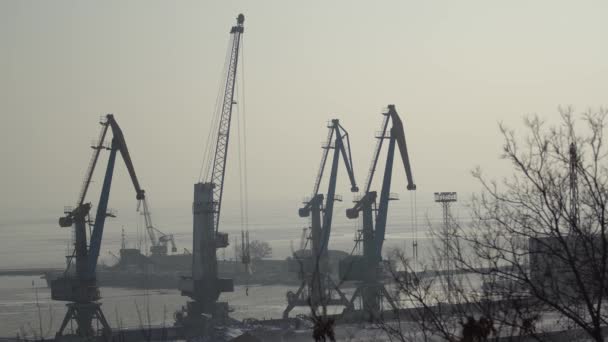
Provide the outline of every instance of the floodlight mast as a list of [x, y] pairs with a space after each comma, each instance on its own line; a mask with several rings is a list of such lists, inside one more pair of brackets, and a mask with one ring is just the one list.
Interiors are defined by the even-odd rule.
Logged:
[[442, 207], [443, 228], [441, 233], [444, 245], [443, 258], [442, 262], [444, 270], [446, 273], [447, 291], [448, 301], [452, 302], [452, 290], [453, 286], [452, 277], [452, 271], [453, 255], [452, 251], [453, 247], [452, 242], [452, 238], [453, 234], [451, 230], [450, 219], [450, 210], [451, 204], [457, 201], [457, 192], [435, 192], [434, 195], [435, 202], [440, 203]]

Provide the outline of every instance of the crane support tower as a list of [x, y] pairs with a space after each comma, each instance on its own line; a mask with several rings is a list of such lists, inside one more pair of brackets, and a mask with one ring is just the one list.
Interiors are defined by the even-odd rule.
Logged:
[[[67, 337], [63, 334], [70, 320], [76, 323], [76, 338], [83, 340], [94, 337], [99, 333], [93, 330], [93, 321], [97, 320], [101, 326], [101, 332], [106, 338], [111, 335], [110, 327], [102, 312], [98, 301], [101, 297], [96, 281], [96, 268], [100, 250], [106, 217], [115, 217], [107, 209], [117, 151], [121, 154], [131, 178], [136, 194], [136, 199], [140, 202], [145, 199], [145, 193], [139, 184], [123, 134], [112, 114], [107, 114], [101, 123], [102, 128], [99, 138], [92, 147], [94, 149], [78, 199], [76, 207], [63, 210], [65, 215], [59, 219], [59, 226], [64, 227], [73, 227], [75, 240], [73, 253], [67, 257], [68, 265], [63, 275], [57, 279], [51, 282], [51, 296], [53, 300], [66, 301], [68, 310], [57, 334], [57, 340]], [[87, 193], [101, 150], [109, 150], [110, 153], [95, 217], [93, 222], [90, 217], [91, 203], [85, 202]], [[105, 144], [106, 134], [110, 128], [113, 136], [110, 147]], [[91, 231], [87, 242], [87, 230]]]
[[[378, 140], [369, 171], [364, 194], [354, 201], [355, 205], [346, 211], [346, 216], [350, 219], [357, 219], [362, 212], [362, 226], [357, 243], [363, 242], [363, 255], [351, 256], [340, 261], [340, 278], [349, 281], [358, 281], [359, 283], [350, 301], [350, 307], [361, 311], [368, 319], [372, 320], [382, 311], [382, 298], [386, 299], [393, 309], [398, 309], [380, 279], [382, 256], [382, 248], [385, 237], [389, 201], [398, 199], [397, 195], [390, 193], [395, 147], [398, 146], [405, 171], [407, 180], [407, 190], [411, 191], [416, 189], [413, 179], [406, 142], [403, 124], [396, 110], [394, 105], [389, 105], [385, 113], [380, 132], [375, 136]], [[380, 153], [385, 140], [389, 140], [382, 186], [378, 204], [377, 193], [370, 190]], [[361, 298], [362, 305], [358, 307], [354, 306], [356, 298]], [[392, 128], [388, 129], [389, 122], [393, 123]]]
[[187, 330], [196, 329], [205, 329], [210, 318], [214, 321], [222, 321], [228, 318], [228, 303], [218, 302], [220, 294], [224, 292], [232, 292], [234, 288], [232, 279], [223, 279], [218, 277], [218, 267], [216, 249], [228, 247], [229, 243], [227, 234], [219, 232], [220, 217], [230, 133], [230, 126], [234, 102], [235, 87], [241, 37], [244, 31], [244, 15], [239, 13], [236, 25], [232, 27], [230, 33], [231, 37], [230, 52], [225, 75], [225, 85], [221, 107], [217, 137], [210, 173], [204, 181], [194, 185], [192, 273], [190, 277], [182, 277], [179, 284], [182, 295], [192, 298], [183, 311], [176, 313], [177, 323], [185, 326]]
[[[329, 275], [328, 268], [328, 247], [331, 231], [334, 202], [340, 201], [341, 197], [335, 194], [339, 159], [342, 154], [351, 185], [351, 192], [357, 192], [358, 188], [354, 176], [349, 137], [345, 129], [339, 124], [339, 120], [334, 119], [328, 126], [329, 130], [327, 140], [323, 146], [323, 152], [320, 166], [315, 183], [312, 197], [304, 202], [304, 206], [299, 211], [299, 217], [311, 217], [310, 237], [311, 247], [309, 251], [301, 250], [294, 254], [289, 266], [290, 271], [300, 273], [301, 285], [295, 293], [287, 292], [287, 306], [283, 313], [283, 318], [288, 318], [290, 311], [297, 306], [309, 306], [316, 312], [320, 306], [325, 311], [327, 305], [341, 305], [348, 306], [349, 302], [346, 297], [335, 284]], [[333, 148], [333, 154], [327, 196], [324, 203], [324, 195], [319, 193], [319, 189], [329, 152]], [[340, 298], [333, 298], [333, 292], [337, 293]]]

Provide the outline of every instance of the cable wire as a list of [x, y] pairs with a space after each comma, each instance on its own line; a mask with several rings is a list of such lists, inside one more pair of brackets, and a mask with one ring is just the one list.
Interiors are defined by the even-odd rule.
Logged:
[[243, 38], [241, 38], [241, 83], [242, 97], [241, 101], [242, 103], [242, 112], [243, 120], [242, 118], [243, 126], [243, 146], [244, 158], [243, 162], [244, 170], [244, 182], [245, 218], [245, 227], [247, 231], [248, 229], [249, 222], [248, 217], [248, 175], [247, 156], [248, 158], [247, 147], [247, 123], [246, 119], [247, 117], [245, 109], [246, 109], [245, 102], [246, 97], [245, 92], [245, 42]]
[[231, 48], [233, 44], [232, 37], [227, 44], [224, 65], [219, 78], [217, 87], [218, 91], [213, 111], [211, 124], [209, 127], [207, 139], [203, 151], [203, 161], [199, 170], [199, 181], [202, 181], [207, 178], [212, 164], [211, 160], [217, 138], [217, 129], [219, 118], [221, 115], [221, 102], [224, 91], [226, 81], [224, 76], [226, 75], [230, 59]]

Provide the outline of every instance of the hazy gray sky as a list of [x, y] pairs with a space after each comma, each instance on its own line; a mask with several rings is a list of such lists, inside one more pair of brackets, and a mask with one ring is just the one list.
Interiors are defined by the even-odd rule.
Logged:
[[[231, 26], [239, 12], [246, 14], [244, 48], [246, 112], [248, 123], [250, 200], [257, 204], [277, 199], [294, 205], [311, 191], [321, 152], [320, 143], [326, 136], [326, 121], [337, 116], [351, 135], [357, 179], [363, 184], [375, 142], [372, 136], [380, 124], [380, 110], [393, 102], [404, 120], [419, 199], [437, 191], [459, 191], [463, 196], [479, 189], [469, 171], [478, 164], [489, 174], [504, 175], [507, 165], [499, 160], [501, 142], [497, 129], [498, 120], [520, 128], [522, 115], [536, 113], [549, 119], [557, 118], [557, 105], [573, 105], [578, 111], [607, 104], [608, 54], [608, 3], [604, 1], [292, 1], [5, 1], [0, 1], [0, 111], [2, 115], [0, 155], [2, 165], [0, 214], [11, 215], [19, 208], [33, 212], [55, 211], [74, 203], [90, 156], [89, 142], [98, 134], [98, 117], [113, 112], [125, 133], [139, 177], [156, 207], [182, 207], [189, 213], [193, 184], [197, 179], [205, 140], [209, 126]], [[121, 160], [112, 194], [114, 206], [134, 203], [134, 195]], [[238, 185], [233, 173], [227, 181], [226, 200], [237, 200]], [[395, 192], [405, 193], [405, 177], [400, 166], [395, 169]], [[348, 197], [346, 178], [342, 173], [340, 193]]]

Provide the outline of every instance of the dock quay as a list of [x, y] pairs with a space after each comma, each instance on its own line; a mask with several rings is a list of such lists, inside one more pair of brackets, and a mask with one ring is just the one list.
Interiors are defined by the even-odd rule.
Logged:
[[24, 268], [20, 269], [0, 269], [0, 276], [33, 276], [44, 275], [45, 273], [56, 272], [62, 272], [65, 270], [62, 268]]

